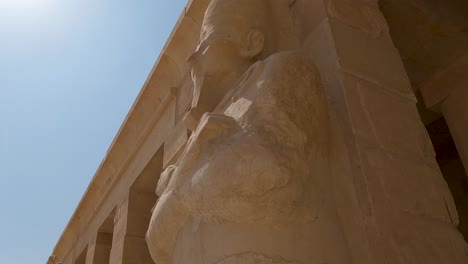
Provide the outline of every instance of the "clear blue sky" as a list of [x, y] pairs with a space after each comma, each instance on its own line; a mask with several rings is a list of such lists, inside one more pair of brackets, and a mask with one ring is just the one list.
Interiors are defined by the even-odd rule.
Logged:
[[183, 0], [0, 0], [0, 264], [29, 264], [45, 262], [77, 205], [144, 82], [158, 55], [187, 1]]

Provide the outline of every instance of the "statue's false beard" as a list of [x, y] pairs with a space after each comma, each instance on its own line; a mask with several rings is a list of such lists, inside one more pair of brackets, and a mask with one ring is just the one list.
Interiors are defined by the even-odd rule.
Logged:
[[194, 94], [192, 104], [192, 108], [196, 107], [207, 112], [213, 111], [216, 106], [222, 98], [222, 87], [220, 87], [221, 84], [216, 81], [212, 78], [205, 76], [200, 76], [194, 75], [192, 79], [194, 86]]
[[193, 96], [192, 107], [196, 107], [200, 102], [200, 100], [202, 96], [203, 89], [205, 82], [205, 78], [200, 76], [192, 75], [193, 89]]

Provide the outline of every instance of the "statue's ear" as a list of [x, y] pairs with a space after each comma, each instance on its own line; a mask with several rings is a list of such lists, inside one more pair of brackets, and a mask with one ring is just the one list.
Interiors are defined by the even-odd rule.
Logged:
[[264, 35], [262, 32], [255, 30], [251, 30], [248, 34], [243, 46], [243, 48], [241, 51], [241, 55], [245, 57], [251, 58], [255, 57], [261, 53], [263, 51], [264, 47]]

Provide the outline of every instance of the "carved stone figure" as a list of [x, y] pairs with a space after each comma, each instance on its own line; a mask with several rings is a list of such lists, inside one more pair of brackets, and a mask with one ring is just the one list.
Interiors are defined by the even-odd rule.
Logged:
[[211, 264], [288, 263], [346, 263], [347, 257], [343, 239], [328, 191], [328, 120], [326, 100], [317, 70], [307, 57], [299, 51], [283, 51], [278, 48], [279, 30], [270, 27], [275, 19], [275, 11], [283, 5], [287, 9], [287, 1], [253, 0], [213, 0], [207, 9], [202, 28], [200, 46], [190, 58], [194, 88], [192, 109], [185, 118], [186, 124], [193, 132], [180, 159], [163, 173], [158, 184], [157, 193], [160, 197], [154, 209], [146, 239], [154, 261], [159, 264], [190, 264], [207, 263]]

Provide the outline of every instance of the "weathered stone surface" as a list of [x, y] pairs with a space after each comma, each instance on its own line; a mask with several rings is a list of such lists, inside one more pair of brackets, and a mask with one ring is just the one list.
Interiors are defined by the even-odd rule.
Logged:
[[[273, 18], [267, 11], [268, 1], [223, 1], [214, 0], [209, 6], [203, 26], [199, 48], [190, 58], [195, 88], [195, 96], [189, 116], [191, 128], [194, 132], [177, 164], [161, 176], [158, 188], [161, 197], [155, 208], [147, 236], [149, 248], [156, 263], [237, 263], [281, 263], [273, 259], [286, 260], [282, 263], [337, 262], [344, 262], [347, 251], [331, 252], [328, 247], [342, 248], [344, 243], [335, 219], [327, 189], [328, 118], [325, 98], [318, 73], [314, 67], [301, 52], [274, 52], [277, 42], [267, 28], [267, 20]], [[236, 10], [244, 15], [228, 14], [226, 10]], [[194, 248], [194, 242], [198, 240], [203, 250]], [[187, 228], [192, 229], [192, 233], [182, 232]], [[317, 246], [316, 250], [308, 250], [311, 245]], [[251, 58], [264, 58], [257, 62]], [[254, 252], [244, 256], [242, 252]]]
[[336, 47], [339, 63], [343, 71], [367, 80], [402, 96], [410, 98], [416, 101], [411, 87], [403, 64], [396, 49], [391, 42], [388, 36], [377, 39], [361, 31], [339, 21], [330, 20], [331, 27]]
[[335, 19], [354, 28], [362, 31], [375, 38], [379, 38], [386, 35], [388, 32], [388, 27], [384, 17], [380, 11], [376, 0], [327, 0], [327, 11], [330, 19]]
[[379, 0], [380, 8], [389, 24], [392, 39], [396, 46], [399, 50], [414, 89], [416, 90], [436, 73], [444, 69], [467, 52], [468, 40], [467, 27], [468, 29], [468, 6], [465, 1], [456, 1], [452, 0], [444, 1], [410, 0], [406, 1], [396, 0]]
[[[204, 20], [204, 13], [211, 0], [190, 0], [129, 115], [53, 253], [49, 264], [104, 263], [152, 263], [150, 251], [158, 264], [311, 263], [355, 263], [364, 264], [387, 263], [438, 263], [463, 264], [467, 262], [468, 247], [456, 229], [458, 219], [453, 200], [434, 159], [434, 153], [415, 106], [416, 101], [406, 74], [408, 69], [412, 82], [420, 84], [423, 79], [435, 96], [422, 95], [443, 106], [455, 135], [461, 143], [467, 128], [464, 116], [463, 93], [450, 98], [451, 89], [440, 89], [445, 81], [437, 74], [431, 79], [428, 75], [435, 72], [463, 76], [463, 69], [441, 68], [461, 53], [465, 37], [460, 36], [465, 18], [452, 8], [455, 2], [438, 3], [443, 30], [432, 28], [439, 35], [424, 43], [425, 36], [407, 34], [420, 26], [413, 23], [402, 32], [400, 21], [410, 21], [407, 13], [415, 9], [415, 19], [430, 17], [424, 24], [423, 35], [434, 21], [435, 1], [412, 0], [404, 2], [399, 0], [214, 0]], [[99, 245], [98, 233], [104, 229], [113, 236], [109, 259], [105, 259], [108, 243]], [[446, 56], [441, 56], [445, 43], [460, 40]], [[416, 3], [419, 7], [407, 9], [400, 20], [396, 10]], [[151, 217], [151, 222], [145, 242], [143, 237]], [[113, 218], [115, 211], [115, 223], [108, 225], [107, 219]], [[379, 9], [384, 10], [389, 21], [385, 21]], [[405, 46], [413, 41], [418, 48]], [[446, 83], [454, 88], [454, 78]], [[447, 31], [452, 23], [456, 31]], [[184, 124], [193, 131], [191, 137]]]
[[419, 88], [424, 99], [424, 102], [427, 107], [437, 111], [439, 111], [444, 101], [450, 97], [454, 93], [465, 90], [468, 79], [466, 73], [468, 70], [468, 50], [466, 55], [459, 57], [454, 62], [443, 69], [433, 74], [433, 76], [421, 84]]
[[388, 153], [379, 149], [364, 147], [361, 155], [363, 162], [363, 170], [370, 184], [370, 192], [375, 205], [375, 210], [382, 208], [389, 204], [396, 210], [400, 210], [405, 213], [421, 217], [433, 218], [456, 226], [458, 223], [458, 216], [449, 189], [444, 181], [440, 172], [435, 164], [431, 167], [426, 163], [420, 162]]
[[396, 154], [408, 156], [415, 156], [423, 160], [434, 161], [435, 154], [431, 146], [429, 138], [420, 118], [416, 108], [416, 103], [412, 100], [398, 95], [380, 87], [375, 84], [361, 78], [346, 73], [342, 73], [342, 78], [343, 84], [346, 88], [345, 93], [347, 100], [347, 106], [354, 133], [363, 141], [367, 141], [376, 146]]
[[[454, 228], [457, 223], [456, 212], [451, 196], [435, 162], [434, 153], [426, 133], [417, 115], [414, 98], [409, 87], [408, 79], [389, 36], [384, 34], [377, 37], [369, 32], [344, 19], [329, 17], [313, 28], [305, 39], [305, 46], [310, 52], [320, 71], [329, 101], [332, 130], [332, 173], [338, 213], [342, 220], [342, 226], [349, 242], [350, 253], [353, 257], [352, 263], [413, 263], [416, 259], [425, 260], [431, 259], [430, 255], [422, 255], [423, 250], [408, 250], [403, 248], [419, 248], [437, 247], [442, 249], [433, 255], [432, 263], [440, 263], [440, 259], [446, 258], [454, 263], [463, 263], [467, 260], [464, 251], [465, 243]], [[407, 243], [395, 243], [391, 237], [393, 233], [405, 232], [403, 227], [392, 223], [394, 218], [404, 219], [406, 212], [418, 207], [416, 220], [407, 223], [414, 223], [414, 230], [421, 230], [422, 225], [426, 228], [437, 219], [431, 229], [437, 230], [429, 233], [423, 239], [419, 238], [416, 231], [406, 235]], [[378, 169], [370, 170], [366, 164], [368, 157], [363, 154], [370, 150], [383, 154], [376, 157], [371, 155], [374, 166], [383, 166]], [[393, 198], [384, 198], [389, 189], [393, 190]], [[457, 249], [446, 247], [447, 243], [456, 245]], [[430, 193], [420, 192], [427, 189], [433, 189]], [[404, 163], [395, 163], [395, 159]], [[437, 224], [442, 219], [444, 224]]]

